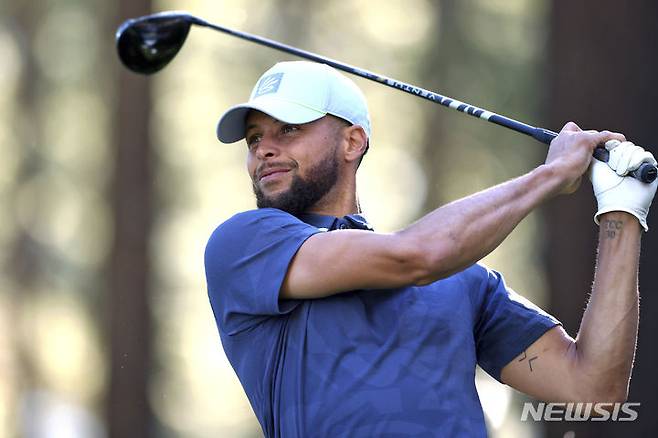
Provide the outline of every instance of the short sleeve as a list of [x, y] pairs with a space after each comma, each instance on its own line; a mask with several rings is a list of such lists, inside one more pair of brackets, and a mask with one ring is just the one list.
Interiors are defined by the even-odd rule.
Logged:
[[520, 354], [547, 331], [561, 322], [526, 299], [507, 287], [501, 274], [490, 270], [486, 270], [487, 279], [482, 284], [474, 332], [476, 344], [478, 363], [486, 372], [499, 381], [502, 368]]
[[219, 226], [210, 237], [205, 252], [205, 267], [209, 298], [219, 329], [230, 336], [248, 329], [273, 316], [285, 314], [293, 310], [299, 302], [293, 300], [279, 301], [279, 293], [290, 262], [302, 244], [319, 230], [280, 210], [267, 208], [245, 212], [234, 216]]

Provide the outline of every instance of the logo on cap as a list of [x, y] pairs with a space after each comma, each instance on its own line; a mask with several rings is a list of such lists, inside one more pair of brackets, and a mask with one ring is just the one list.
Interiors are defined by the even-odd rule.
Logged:
[[280, 85], [283, 74], [283, 72], [273, 74], [264, 77], [259, 81], [257, 89], [253, 97], [255, 98], [265, 94], [276, 93]]

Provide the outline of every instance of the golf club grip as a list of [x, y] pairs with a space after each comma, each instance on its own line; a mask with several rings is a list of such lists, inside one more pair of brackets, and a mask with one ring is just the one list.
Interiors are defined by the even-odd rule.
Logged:
[[[633, 171], [629, 172], [629, 175], [645, 183], [652, 183], [658, 175], [658, 168], [650, 163], [642, 163], [639, 168]], [[542, 128], [535, 128], [535, 131], [532, 135], [534, 138], [546, 144], [550, 144], [551, 142], [558, 134], [552, 131]], [[600, 161], [607, 163], [609, 158], [609, 152], [604, 146], [597, 146], [594, 151], [593, 156]]]

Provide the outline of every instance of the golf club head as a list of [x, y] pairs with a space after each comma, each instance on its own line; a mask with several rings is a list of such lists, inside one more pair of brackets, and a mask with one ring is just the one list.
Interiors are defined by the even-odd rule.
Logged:
[[186, 40], [191, 24], [204, 24], [203, 21], [185, 12], [169, 11], [127, 20], [116, 31], [116, 43], [119, 57], [124, 65], [134, 72], [142, 74], [152, 74], [164, 68], [176, 55]]

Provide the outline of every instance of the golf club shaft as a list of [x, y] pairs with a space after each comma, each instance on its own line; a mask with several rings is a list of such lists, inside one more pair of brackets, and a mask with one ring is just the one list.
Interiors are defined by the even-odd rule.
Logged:
[[[371, 80], [439, 104], [444, 106], [530, 136], [543, 143], [548, 144], [557, 136], [555, 132], [544, 128], [532, 126], [524, 123], [440, 94], [363, 69], [329, 58], [269, 39], [255, 35], [231, 29], [202, 20], [197, 17], [193, 17], [195, 24], [223, 32], [233, 36], [253, 42], [309, 60], [329, 65], [335, 68], [360, 77]], [[656, 179], [657, 167], [644, 162], [639, 168], [631, 173], [633, 177], [648, 183]], [[594, 156], [598, 159], [607, 162], [608, 152], [604, 147], [597, 147]]]
[[538, 128], [492, 112], [474, 106], [407, 83], [403, 82], [329, 58], [272, 40], [248, 33], [237, 31], [199, 19], [196, 24], [207, 27], [250, 41], [313, 61], [326, 64], [338, 69], [357, 76], [377, 82], [456, 110], [461, 112], [499, 125], [533, 137], [539, 141], [549, 145], [556, 133], [542, 128]]

